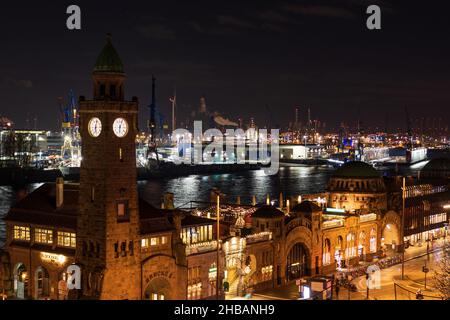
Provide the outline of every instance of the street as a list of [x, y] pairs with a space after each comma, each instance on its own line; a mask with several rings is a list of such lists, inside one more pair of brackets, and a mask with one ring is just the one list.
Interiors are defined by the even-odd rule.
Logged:
[[[427, 258], [427, 249], [426, 245], [419, 247], [411, 247], [406, 250], [405, 255], [405, 267], [404, 271], [405, 277], [401, 281], [401, 263], [380, 271], [379, 283], [379, 289], [369, 289], [369, 299], [374, 300], [409, 300], [415, 300], [417, 290], [421, 289], [425, 300], [436, 299], [440, 299], [437, 292], [433, 289], [433, 277], [437, 264], [441, 259], [443, 255], [444, 240], [437, 240], [429, 248], [429, 254]], [[251, 300], [295, 300], [299, 298], [298, 287], [293, 282], [285, 286], [256, 293], [252, 296]], [[347, 288], [341, 287], [338, 299], [333, 289], [333, 300], [365, 300], [367, 296], [366, 276], [362, 276], [351, 280], [357, 287], [357, 292], [351, 292], [349, 297]], [[427, 274], [427, 285], [425, 290], [425, 274], [421, 271], [426, 262], [429, 271]]]

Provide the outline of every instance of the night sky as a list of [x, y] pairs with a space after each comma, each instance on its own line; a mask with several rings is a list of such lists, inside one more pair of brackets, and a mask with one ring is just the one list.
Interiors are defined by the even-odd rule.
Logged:
[[[2, 2], [0, 9], [0, 115], [11, 118], [18, 127], [25, 127], [27, 114], [36, 114], [38, 129], [56, 129], [59, 115], [57, 97], [63, 96], [66, 101], [69, 90], [73, 89], [77, 96], [93, 97], [90, 76], [95, 61], [105, 42], [105, 33], [112, 32], [114, 45], [123, 61], [127, 75], [126, 97], [138, 96], [140, 103], [140, 127], [144, 130], [144, 121], [151, 95], [151, 75], [157, 76], [157, 104], [170, 123], [169, 98], [176, 86], [180, 121], [193, 109], [198, 109], [200, 96], [205, 95], [208, 109], [218, 111], [232, 120], [254, 116], [258, 125], [286, 125], [293, 120], [295, 106], [300, 106], [302, 121], [306, 119], [306, 108], [310, 106], [313, 118], [321, 118], [331, 129], [343, 121], [353, 125], [360, 116], [365, 126], [384, 128], [388, 113], [390, 129], [405, 126], [404, 107], [408, 107], [412, 117], [442, 117], [448, 124], [450, 101], [450, 25], [449, 12], [442, 1], [271, 1], [166, 1], [12, 1]], [[66, 28], [66, 8], [71, 4], [80, 5], [82, 12], [82, 31], [71, 31]], [[382, 8], [382, 30], [369, 31], [366, 27], [366, 7], [376, 3]]]

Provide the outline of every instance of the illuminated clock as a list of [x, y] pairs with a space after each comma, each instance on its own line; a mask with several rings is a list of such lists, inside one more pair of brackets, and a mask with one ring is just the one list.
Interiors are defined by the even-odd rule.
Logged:
[[126, 120], [122, 118], [116, 118], [113, 124], [113, 130], [116, 136], [119, 137], [123, 137], [127, 134], [128, 130], [128, 124]]
[[99, 118], [93, 117], [95, 118], [91, 118], [88, 125], [88, 130], [91, 136], [96, 137], [97, 137], [100, 135], [102, 128], [102, 124]]

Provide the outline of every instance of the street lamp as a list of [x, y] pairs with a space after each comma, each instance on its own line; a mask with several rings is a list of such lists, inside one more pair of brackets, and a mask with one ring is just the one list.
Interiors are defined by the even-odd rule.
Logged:
[[402, 248], [401, 246], [402, 254], [402, 262], [401, 275], [401, 279], [404, 280], [404, 269], [405, 251], [404, 232], [405, 215], [406, 189], [406, 179], [407, 178], [403, 177], [402, 197], [402, 213], [401, 226], [401, 230], [400, 235], [401, 233], [401, 238]]
[[219, 300], [220, 296], [220, 290], [222, 285], [220, 282], [220, 275], [219, 270], [220, 270], [219, 266], [220, 262], [220, 195], [221, 194], [217, 193], [216, 204], [216, 221], [217, 227], [216, 225], [217, 231], [216, 229], [217, 235], [217, 264], [216, 273], [217, 271], [216, 279], [217, 283], [216, 284], [216, 299]]
[[366, 273], [366, 299], [369, 300], [369, 291], [370, 275], [368, 271]]

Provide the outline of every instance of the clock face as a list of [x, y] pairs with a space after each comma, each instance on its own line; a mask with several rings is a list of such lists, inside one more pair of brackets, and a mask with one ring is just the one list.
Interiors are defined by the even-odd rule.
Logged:
[[98, 137], [100, 134], [102, 129], [102, 125], [100, 119], [95, 117], [93, 118], [91, 118], [88, 125], [88, 130], [91, 136], [96, 137]]
[[116, 136], [119, 137], [123, 137], [127, 134], [128, 130], [128, 124], [126, 120], [122, 118], [118, 118], [114, 121], [113, 126], [113, 130]]

